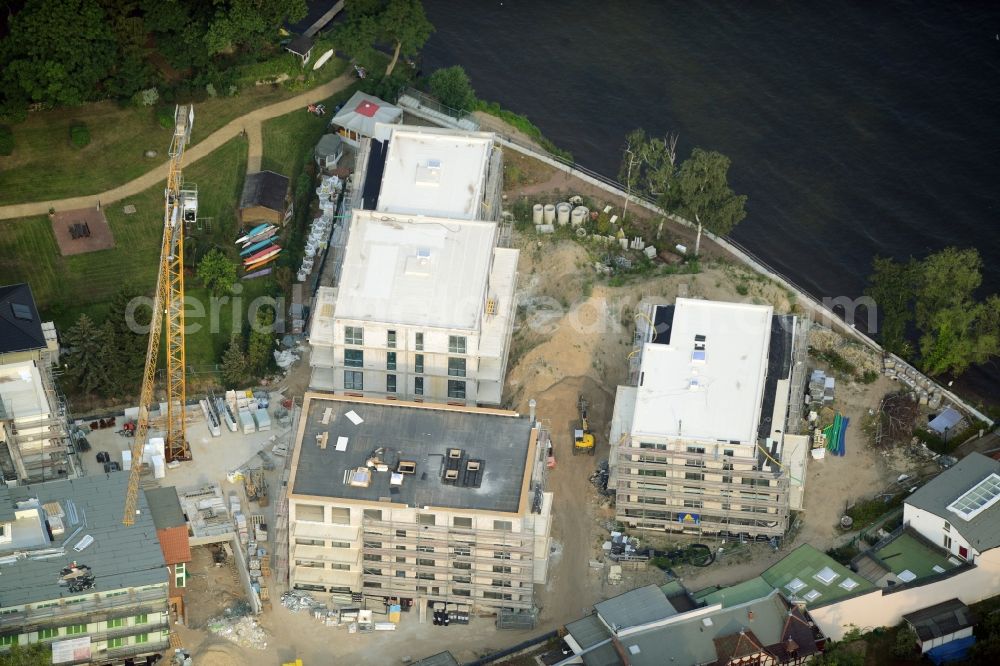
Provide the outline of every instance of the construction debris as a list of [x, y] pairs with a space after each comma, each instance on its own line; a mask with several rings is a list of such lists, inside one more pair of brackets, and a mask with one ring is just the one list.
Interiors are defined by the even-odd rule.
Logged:
[[251, 616], [231, 617], [225, 616], [214, 618], [208, 622], [208, 629], [213, 633], [240, 646], [264, 651], [267, 647], [266, 635], [255, 619]]

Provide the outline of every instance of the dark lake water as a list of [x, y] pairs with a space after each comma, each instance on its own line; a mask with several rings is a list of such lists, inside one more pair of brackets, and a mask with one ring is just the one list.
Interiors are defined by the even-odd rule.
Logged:
[[[749, 195], [748, 214], [733, 237], [814, 296], [860, 296], [874, 255], [921, 256], [948, 245], [979, 247], [985, 263], [983, 293], [1000, 292], [1000, 127], [1000, 2], [732, 2], [689, 0], [683, 2], [534, 0], [475, 1], [423, 0], [436, 31], [423, 51], [424, 71], [461, 63], [480, 96], [526, 115], [556, 144], [571, 151], [578, 162], [611, 177], [617, 173], [625, 133], [639, 126], [652, 133], [678, 132], [681, 158], [695, 146], [721, 151], [733, 160], [729, 179], [735, 191]], [[957, 384], [985, 399], [1000, 392], [1000, 365], [969, 371]]]

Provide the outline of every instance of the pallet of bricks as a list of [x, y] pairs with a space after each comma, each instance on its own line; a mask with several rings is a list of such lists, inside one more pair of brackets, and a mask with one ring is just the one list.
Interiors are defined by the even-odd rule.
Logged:
[[257, 592], [262, 602], [269, 601], [269, 593], [266, 582], [270, 575], [270, 571], [267, 559], [267, 550], [265, 546], [268, 536], [263, 514], [251, 514], [248, 519], [248, 533], [249, 539], [246, 545], [248, 566], [251, 584]]

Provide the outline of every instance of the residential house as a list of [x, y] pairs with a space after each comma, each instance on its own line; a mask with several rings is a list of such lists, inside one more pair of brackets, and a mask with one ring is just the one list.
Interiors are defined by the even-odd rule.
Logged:
[[343, 105], [333, 118], [330, 124], [343, 139], [347, 145], [358, 149], [362, 139], [373, 137], [376, 124], [399, 124], [402, 120], [403, 112], [401, 108], [371, 95], [357, 91]]
[[283, 224], [286, 216], [286, 204], [289, 191], [289, 178], [269, 170], [246, 174], [239, 207], [240, 223], [245, 226], [260, 222], [268, 222], [278, 224]]
[[158, 539], [168, 570], [170, 616], [172, 620], [184, 623], [185, 619], [184, 597], [188, 572], [187, 568], [192, 559], [192, 555], [189, 540], [189, 530], [175, 486], [146, 489], [145, 493], [151, 512]]

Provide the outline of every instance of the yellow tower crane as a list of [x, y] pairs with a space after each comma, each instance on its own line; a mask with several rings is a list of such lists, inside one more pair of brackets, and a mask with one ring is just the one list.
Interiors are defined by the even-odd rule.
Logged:
[[185, 435], [185, 384], [183, 234], [185, 223], [197, 219], [197, 190], [193, 188], [184, 189], [182, 174], [182, 161], [185, 149], [190, 140], [194, 116], [193, 106], [179, 105], [175, 109], [174, 128], [169, 151], [168, 177], [165, 192], [164, 227], [156, 287], [154, 295], [148, 342], [135, 435], [131, 449], [132, 460], [123, 519], [125, 525], [133, 524], [137, 512], [141, 462], [149, 428], [155, 376], [164, 316], [166, 320], [166, 366], [167, 390], [165, 432], [165, 457], [167, 462], [190, 459], [190, 452]]

